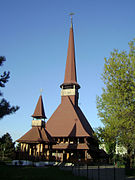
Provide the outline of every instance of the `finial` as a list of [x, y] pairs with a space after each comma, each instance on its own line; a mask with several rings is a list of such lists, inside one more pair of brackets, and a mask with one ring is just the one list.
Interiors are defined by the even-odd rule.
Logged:
[[41, 87], [40, 91], [40, 95], [42, 95], [43, 89]]
[[73, 17], [71, 17], [75, 14], [72, 12], [69, 14], [71, 18], [71, 29], [73, 25], [72, 26], [72, 21]]

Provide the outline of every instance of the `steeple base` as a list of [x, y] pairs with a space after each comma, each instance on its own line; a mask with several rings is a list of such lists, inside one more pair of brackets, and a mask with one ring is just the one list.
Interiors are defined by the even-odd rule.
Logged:
[[75, 85], [70, 85], [66, 86], [62, 86], [61, 93], [61, 102], [65, 101], [64, 100], [64, 97], [68, 96], [73, 105], [78, 106], [78, 102], [79, 96], [78, 90]]
[[32, 127], [41, 127], [45, 128], [45, 121], [41, 120], [32, 120]]

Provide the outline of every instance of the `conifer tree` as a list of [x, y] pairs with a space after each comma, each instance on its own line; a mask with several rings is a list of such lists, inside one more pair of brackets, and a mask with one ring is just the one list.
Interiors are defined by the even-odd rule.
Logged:
[[0, 155], [2, 160], [9, 159], [13, 159], [15, 156], [15, 149], [14, 144], [11, 137], [9, 133], [5, 133], [7, 134], [4, 134], [0, 140]]
[[[15, 112], [20, 108], [17, 106], [11, 106], [9, 102], [4, 98], [3, 99], [3, 94], [0, 89], [0, 98], [1, 96], [0, 103], [0, 119], [4, 117], [6, 115], [7, 115], [11, 114]], [[0, 76], [0, 88], [4, 88], [6, 83], [7, 83], [10, 77], [10, 72], [8, 72], [4, 71]], [[0, 56], [0, 66], [4, 65], [3, 64], [6, 60], [6, 58], [2, 56]]]

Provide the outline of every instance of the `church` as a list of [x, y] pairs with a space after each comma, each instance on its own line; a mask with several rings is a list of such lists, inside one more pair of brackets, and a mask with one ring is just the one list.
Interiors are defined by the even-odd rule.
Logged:
[[65, 71], [64, 82], [60, 85], [61, 91], [61, 102], [60, 104], [47, 122], [45, 122], [46, 117], [43, 104], [42, 95], [40, 96], [33, 115], [31, 116], [33, 117], [32, 124], [32, 128], [25, 134], [21, 138], [17, 140], [21, 145], [22, 158], [29, 158], [33, 157], [46, 160], [67, 161], [72, 161], [77, 159], [81, 161], [94, 160], [104, 157], [102, 150], [99, 149], [98, 145], [98, 141], [94, 135], [94, 132], [88, 121], [80, 108], [78, 104], [80, 86], [77, 81], [76, 65], [75, 56], [75, 51], [74, 36], [72, 18], [71, 16], [71, 25], [70, 29], [68, 47], [66, 64]]

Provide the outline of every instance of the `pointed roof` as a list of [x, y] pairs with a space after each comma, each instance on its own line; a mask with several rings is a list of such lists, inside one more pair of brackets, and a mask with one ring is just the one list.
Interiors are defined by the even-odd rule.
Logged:
[[46, 124], [46, 128], [52, 137], [93, 137], [93, 134], [94, 132], [84, 115], [81, 110], [78, 106], [75, 107], [72, 103], [69, 96], [66, 96], [64, 97], [62, 102], [58, 107]]
[[42, 118], [45, 119], [46, 119], [44, 108], [43, 103], [42, 97], [41, 94], [38, 100], [38, 103], [37, 104], [33, 115], [31, 116], [38, 119]]
[[68, 46], [67, 58], [66, 62], [65, 75], [64, 82], [61, 86], [63, 85], [74, 84], [78, 86], [78, 88], [80, 88], [79, 84], [77, 82], [76, 66], [75, 57], [75, 50], [74, 43], [74, 39], [73, 26], [71, 21], [71, 23], [70, 32]]
[[52, 142], [54, 142], [52, 138], [48, 132], [45, 128], [37, 127], [32, 127], [30, 130], [19, 139], [18, 138], [17, 142], [34, 143], [45, 142], [47, 143]]

